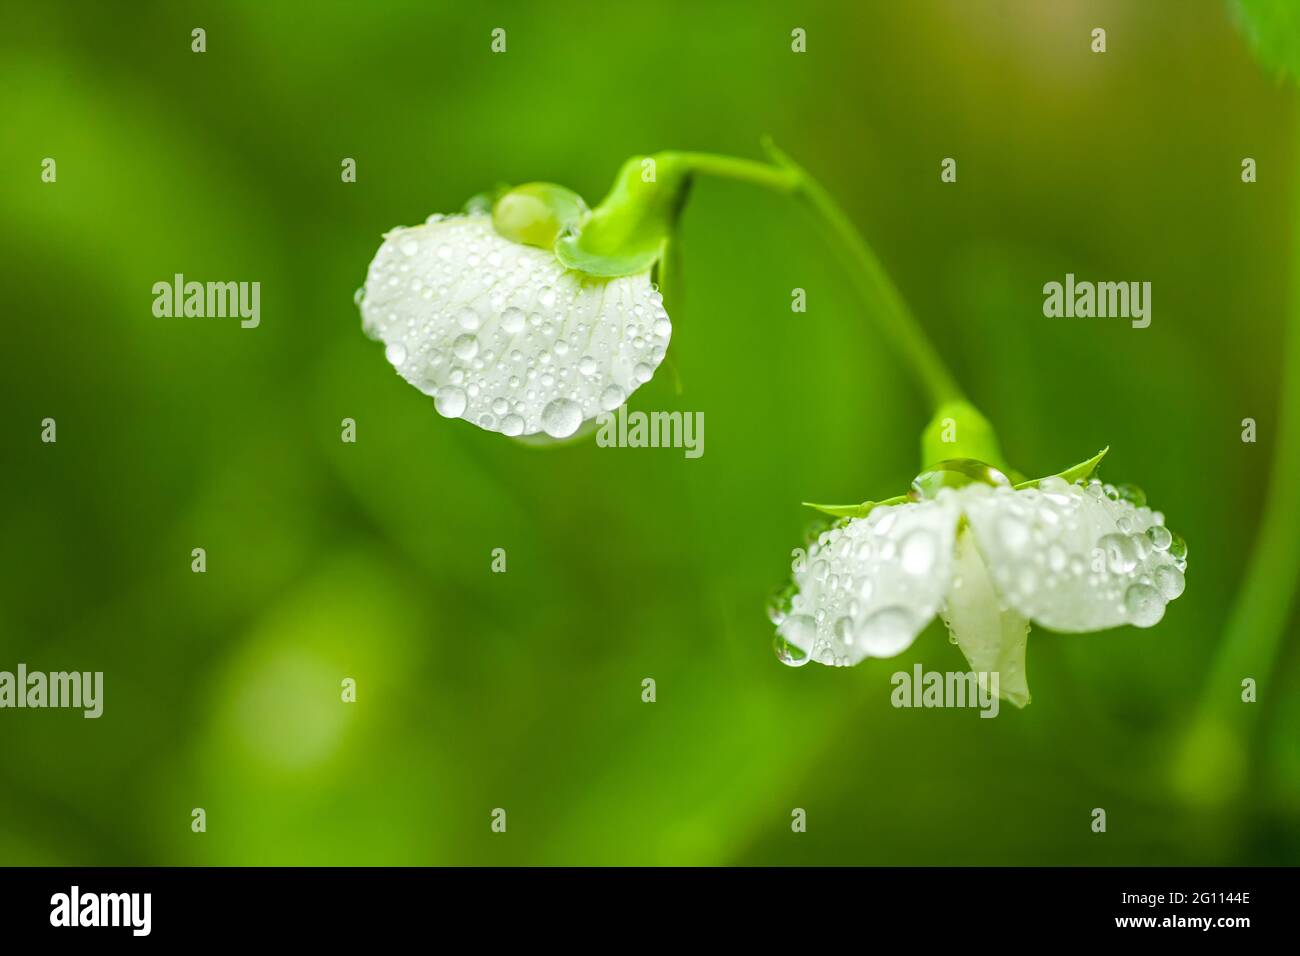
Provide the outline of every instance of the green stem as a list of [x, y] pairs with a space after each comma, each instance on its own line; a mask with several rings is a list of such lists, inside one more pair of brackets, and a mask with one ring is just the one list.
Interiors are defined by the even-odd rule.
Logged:
[[804, 202], [819, 220], [847, 268], [856, 289], [868, 303], [878, 307], [873, 310], [887, 337], [920, 381], [935, 409], [963, 398], [954, 378], [914, 317], [869, 245], [832, 197], [804, 170], [770, 144], [765, 143], [775, 165], [713, 154], [687, 152], [670, 154], [696, 173], [747, 182], [794, 196]]
[[1293, 184], [1292, 262], [1290, 295], [1284, 332], [1277, 442], [1261, 517], [1261, 527], [1197, 711], [1175, 766], [1175, 783], [1187, 798], [1200, 804], [1223, 805], [1245, 785], [1249, 741], [1258, 718], [1258, 705], [1242, 701], [1242, 680], [1253, 678], [1261, 695], [1269, 695], [1274, 686], [1269, 683], [1288, 620], [1300, 566], [1300, 499], [1294, 484], [1300, 472], [1300, 184]]

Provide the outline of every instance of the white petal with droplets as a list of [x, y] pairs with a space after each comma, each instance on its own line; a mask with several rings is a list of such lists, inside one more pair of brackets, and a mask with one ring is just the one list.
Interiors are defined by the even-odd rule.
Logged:
[[1035, 489], [1015, 490], [973, 485], [958, 492], [975, 538], [1001, 599], [1023, 616], [1059, 632], [1086, 632], [1128, 624], [1149, 627], [1161, 620], [1167, 600], [1181, 592], [1182, 571], [1168, 550], [1167, 533], [1152, 511], [1112, 497], [1100, 482], [1074, 486], [1060, 479], [1046, 479]]
[[891, 657], [903, 652], [939, 610], [951, 578], [955, 529], [960, 514], [950, 493], [934, 501], [876, 508], [867, 516], [823, 533], [810, 547], [802, 568], [794, 573], [798, 592], [780, 626], [782, 637], [821, 663], [848, 665], [869, 657]]
[[386, 344], [385, 355], [405, 380], [434, 398], [437, 411], [444, 416], [464, 418], [483, 428], [511, 435], [546, 434], [557, 439], [573, 435], [585, 421], [620, 404], [651, 376], [664, 358], [672, 327], [647, 273], [612, 279], [595, 279], [565, 269], [550, 251], [511, 242], [496, 234], [486, 214], [432, 219], [424, 225], [390, 231], [370, 265], [360, 304], [364, 330]]

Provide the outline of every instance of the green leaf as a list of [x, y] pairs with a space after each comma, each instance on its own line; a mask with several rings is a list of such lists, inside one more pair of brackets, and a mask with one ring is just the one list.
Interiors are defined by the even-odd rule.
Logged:
[[867, 501], [857, 504], [838, 505], [803, 502], [804, 506], [809, 507], [835, 517], [863, 518], [876, 507], [895, 505], [905, 503], [911, 500], [908, 495], [901, 495], [878, 502]]
[[[1055, 475], [1046, 477], [1059, 477], [1070, 483], [1090, 477], [1094, 473], [1098, 466], [1109, 450], [1109, 446], [1107, 446], [1091, 458]], [[1014, 486], [1017, 490], [1037, 487], [1044, 478], [1039, 478], [1019, 483]]]

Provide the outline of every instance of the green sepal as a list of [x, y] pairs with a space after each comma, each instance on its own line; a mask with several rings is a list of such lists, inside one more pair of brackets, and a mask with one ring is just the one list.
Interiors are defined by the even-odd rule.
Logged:
[[559, 238], [554, 247], [557, 258], [567, 267], [593, 276], [609, 278], [638, 274], [649, 270], [662, 258], [687, 195], [691, 177], [690, 165], [677, 154], [667, 152], [648, 157], [634, 157], [625, 162], [608, 194], [582, 223]]
[[[1096, 470], [1102, 460], [1109, 451], [1108, 445], [1091, 458], [1054, 475], [1044, 477], [1055, 477], [1060, 478], [1072, 484], [1077, 481], [1090, 477]], [[1016, 490], [1037, 487], [1044, 478], [1040, 478], [1021, 482], [1014, 486]]]
[[822, 504], [803, 502], [803, 505], [835, 517], [861, 518], [866, 516], [875, 508], [881, 506], [890, 506], [906, 503], [910, 500], [908, 495], [902, 495], [876, 502], [868, 501], [857, 504], [840, 505]]
[[977, 460], [993, 466], [1009, 476], [1014, 476], [1014, 471], [1007, 466], [993, 426], [975, 407], [965, 400], [954, 400], [942, 404], [923, 432], [921, 440], [922, 471], [944, 460], [967, 458]]

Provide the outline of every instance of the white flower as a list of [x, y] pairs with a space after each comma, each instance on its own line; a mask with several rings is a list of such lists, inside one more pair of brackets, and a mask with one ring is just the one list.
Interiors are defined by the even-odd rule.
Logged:
[[616, 278], [596, 278], [565, 268], [551, 251], [510, 241], [494, 231], [491, 216], [482, 213], [444, 218], [434, 216], [425, 225], [389, 231], [370, 265], [360, 303], [365, 333], [385, 343], [387, 359], [407, 382], [434, 398], [439, 414], [463, 418], [487, 430], [518, 436], [543, 432], [556, 439], [574, 435], [584, 421], [621, 406], [639, 386], [649, 380], [665, 356], [672, 327], [648, 271]]
[[902, 653], [936, 614], [941, 614], [953, 637], [976, 672], [998, 672], [1001, 694], [1020, 707], [1029, 701], [1023, 661], [1030, 620], [1062, 633], [1093, 631], [1125, 624], [1149, 628], [1162, 618], [1167, 603], [1183, 593], [1186, 550], [1182, 540], [1165, 529], [1163, 516], [1147, 507], [1141, 492], [1119, 490], [1096, 481], [1074, 484], [1053, 476], [1021, 490], [978, 483], [940, 489], [932, 499], [880, 506], [823, 534], [794, 565], [796, 592], [788, 608], [777, 610], [778, 647], [787, 663], [854, 664], [867, 657], [889, 657]]

